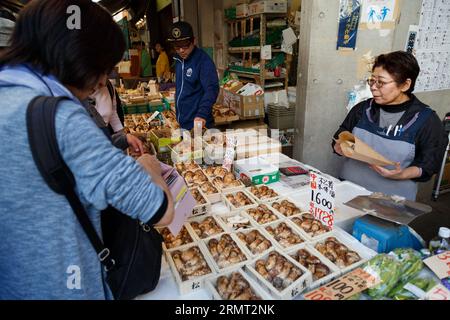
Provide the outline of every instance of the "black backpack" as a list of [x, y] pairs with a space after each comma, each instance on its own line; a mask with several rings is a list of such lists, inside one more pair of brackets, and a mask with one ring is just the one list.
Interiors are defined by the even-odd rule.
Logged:
[[123, 214], [112, 207], [109, 207], [101, 213], [103, 243], [98, 235], [77, 195], [74, 190], [75, 180], [70, 170], [64, 162], [60, 154], [56, 138], [54, 121], [58, 103], [67, 98], [61, 97], [41, 97], [35, 98], [29, 103], [27, 111], [27, 127], [30, 147], [37, 167], [46, 182], [53, 191], [66, 196], [77, 218], [89, 239], [106, 271], [106, 280], [113, 294], [115, 299], [132, 299], [139, 295], [150, 292], [157, 286], [160, 275], [162, 252], [162, 237], [153, 227]]

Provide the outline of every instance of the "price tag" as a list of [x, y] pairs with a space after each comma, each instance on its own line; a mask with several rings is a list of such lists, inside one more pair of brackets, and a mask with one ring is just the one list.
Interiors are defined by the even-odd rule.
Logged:
[[450, 299], [450, 291], [441, 284], [439, 284], [436, 286], [427, 293], [425, 297], [425, 300], [444, 300], [449, 301]]
[[450, 251], [447, 251], [443, 253], [429, 258], [425, 260], [424, 261], [425, 264], [437, 275], [439, 279], [443, 279], [449, 277], [450, 277]]
[[227, 145], [225, 152], [224, 159], [222, 167], [226, 169], [229, 173], [231, 171], [231, 167], [233, 163], [235, 156], [235, 149], [237, 142], [237, 138], [234, 136], [229, 136], [231, 137], [227, 137], [226, 145]]
[[156, 111], [152, 116], [148, 118], [146, 122], [147, 122], [149, 125], [151, 121], [157, 117], [160, 113], [159, 111]]
[[335, 203], [335, 198], [336, 196], [334, 186], [334, 182], [318, 173], [311, 170], [310, 175], [310, 188], [311, 192], [310, 205], [310, 210], [311, 214], [313, 214], [315, 218], [331, 228], [333, 228], [334, 223]]
[[340, 278], [335, 280], [328, 284], [308, 293], [303, 297], [307, 300], [345, 300], [361, 292], [378, 284], [380, 280], [371, 275], [362, 269], [358, 268]]

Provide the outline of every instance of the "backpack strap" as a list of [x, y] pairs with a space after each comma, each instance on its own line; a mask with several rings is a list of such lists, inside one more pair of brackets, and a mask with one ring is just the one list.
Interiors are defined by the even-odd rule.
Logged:
[[66, 197], [75, 214], [96, 252], [101, 263], [105, 266], [106, 270], [110, 270], [115, 265], [115, 261], [111, 258], [109, 249], [104, 246], [75, 191], [75, 180], [72, 173], [65, 163], [60, 153], [56, 137], [55, 124], [55, 117], [59, 101], [69, 99], [65, 97], [48, 97], [40, 96], [33, 99], [28, 105], [26, 117], [27, 129], [30, 147], [34, 160], [39, 171], [46, 182], [53, 191]]

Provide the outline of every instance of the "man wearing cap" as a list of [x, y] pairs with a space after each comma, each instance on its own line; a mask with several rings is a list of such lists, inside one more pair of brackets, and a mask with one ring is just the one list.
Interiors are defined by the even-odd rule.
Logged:
[[217, 73], [215, 65], [211, 58], [201, 49], [194, 44], [194, 37], [192, 28], [190, 24], [186, 22], [177, 22], [172, 26], [169, 41], [173, 46], [177, 54], [175, 58], [176, 62], [176, 97], [175, 95], [177, 121], [183, 129], [190, 130], [194, 127], [194, 123], [201, 123], [203, 127], [209, 128], [213, 125], [212, 108], [216, 102], [219, 91], [219, 86]]

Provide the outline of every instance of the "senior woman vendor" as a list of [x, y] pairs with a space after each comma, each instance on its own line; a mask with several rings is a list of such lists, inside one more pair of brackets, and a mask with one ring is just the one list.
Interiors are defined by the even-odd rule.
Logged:
[[[439, 117], [431, 108], [420, 101], [413, 93], [416, 81], [420, 71], [417, 61], [413, 55], [402, 51], [398, 51], [378, 56], [375, 61], [371, 76], [368, 81], [373, 97], [356, 105], [350, 112], [333, 137], [337, 139], [339, 134], [344, 131], [350, 131], [357, 137], [386, 158], [397, 163], [396, 166], [384, 167], [377, 166], [346, 158], [340, 174], [340, 178], [356, 183], [374, 192], [382, 192], [389, 195], [397, 195], [402, 196], [409, 200], [415, 200], [417, 192], [417, 182], [425, 182], [438, 172], [448, 140]], [[332, 145], [335, 153], [343, 155], [341, 148], [339, 143], [333, 142]]]

